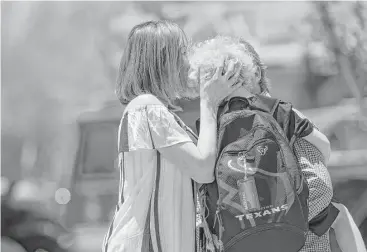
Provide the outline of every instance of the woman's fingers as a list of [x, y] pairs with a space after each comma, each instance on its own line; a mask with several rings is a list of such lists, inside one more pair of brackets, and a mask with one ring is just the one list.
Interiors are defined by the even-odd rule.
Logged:
[[225, 80], [230, 80], [237, 76], [237, 72], [238, 74], [240, 68], [238, 63], [232, 60], [230, 60], [228, 64], [227, 70], [224, 74], [223, 71], [225, 67], [225, 61], [223, 61], [223, 63], [220, 67], [216, 68], [215, 74], [213, 75], [212, 79], [218, 79], [222, 77]]
[[225, 79], [228, 80], [232, 78], [234, 74], [235, 68], [235, 62], [232, 60], [230, 60], [228, 64], [227, 72], [225, 74]]
[[240, 77], [241, 68], [239, 67], [237, 67], [234, 74], [228, 82], [227, 94], [229, 95], [242, 86], [242, 83], [238, 81], [239, 75]]
[[[232, 60], [229, 60], [222, 65], [215, 69], [214, 75], [210, 78], [205, 80], [202, 86], [201, 92], [203, 96], [207, 96], [209, 99], [213, 100], [215, 104], [218, 104], [230, 94], [234, 92], [240, 87], [241, 87], [242, 83], [238, 81], [241, 71], [241, 67], [239, 63]], [[225, 63], [227, 71], [223, 74], [223, 70], [225, 69]], [[201, 72], [198, 76], [199, 79], [202, 73]]]
[[236, 80], [233, 84], [228, 87], [228, 94], [230, 94], [234, 92], [236, 90], [242, 86], [242, 83], [237, 81]]
[[215, 75], [216, 79], [219, 79], [222, 75], [223, 77], [223, 70], [225, 65], [225, 61], [223, 61], [223, 64], [219, 67], [217, 68], [214, 77]]
[[[230, 81], [230, 85], [232, 86], [236, 84], [237, 84], [238, 80], [239, 77], [241, 72], [241, 68], [239, 67], [237, 67], [234, 74], [231, 78]], [[239, 84], [241, 84], [240, 82]]]

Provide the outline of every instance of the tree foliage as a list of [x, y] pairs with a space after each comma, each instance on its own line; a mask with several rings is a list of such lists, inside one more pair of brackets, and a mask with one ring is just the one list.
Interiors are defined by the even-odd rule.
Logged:
[[316, 11], [313, 17], [313, 21], [314, 27], [312, 35], [314, 40], [322, 42], [327, 49], [329, 60], [333, 66], [341, 75], [345, 83], [349, 88], [354, 97], [356, 98], [363, 111], [363, 98], [367, 90], [367, 4], [364, 2], [330, 2], [322, 1], [320, 2], [314, 2], [314, 7]]

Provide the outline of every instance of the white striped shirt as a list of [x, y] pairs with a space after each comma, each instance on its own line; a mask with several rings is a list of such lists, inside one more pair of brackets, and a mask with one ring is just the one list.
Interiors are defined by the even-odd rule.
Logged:
[[174, 117], [163, 104], [149, 104], [137, 102], [126, 108], [119, 129], [119, 156], [121, 173], [120, 184], [120, 200], [113, 220], [104, 241], [103, 252], [145, 252], [149, 251], [160, 252], [189, 252], [195, 250], [195, 213], [191, 179], [188, 175], [184, 174], [180, 169], [159, 154], [157, 149], [174, 145], [180, 143], [192, 141], [186, 132], [179, 126]]

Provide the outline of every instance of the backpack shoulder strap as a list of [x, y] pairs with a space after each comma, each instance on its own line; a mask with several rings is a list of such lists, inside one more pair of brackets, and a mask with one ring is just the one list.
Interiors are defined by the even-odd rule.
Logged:
[[281, 100], [270, 97], [262, 95], [257, 95], [255, 96], [250, 98], [249, 100], [250, 108], [252, 109], [256, 109], [265, 112], [269, 113], [273, 116], [280, 102], [280, 101]]
[[[217, 117], [218, 119], [226, 113], [232, 110], [238, 110], [247, 108], [251, 110], [258, 110], [269, 113], [277, 119], [274, 115], [276, 112], [276, 110], [281, 101], [277, 99], [262, 95], [256, 95], [250, 98], [240, 97], [236, 96], [227, 101], [225, 101], [219, 106], [218, 111]], [[198, 133], [200, 129], [200, 118], [196, 120], [196, 129]]]
[[279, 125], [289, 142], [294, 135], [297, 127], [297, 124], [294, 111], [293, 112], [293, 107], [291, 103], [282, 101], [283, 100], [273, 98], [266, 96], [261, 95], [257, 95], [251, 105], [262, 111], [270, 113]]

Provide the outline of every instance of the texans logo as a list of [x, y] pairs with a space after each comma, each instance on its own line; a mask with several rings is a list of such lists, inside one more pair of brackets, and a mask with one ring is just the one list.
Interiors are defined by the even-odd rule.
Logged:
[[262, 156], [264, 156], [266, 153], [268, 149], [268, 146], [259, 146], [258, 145], [257, 150], [260, 154]]

